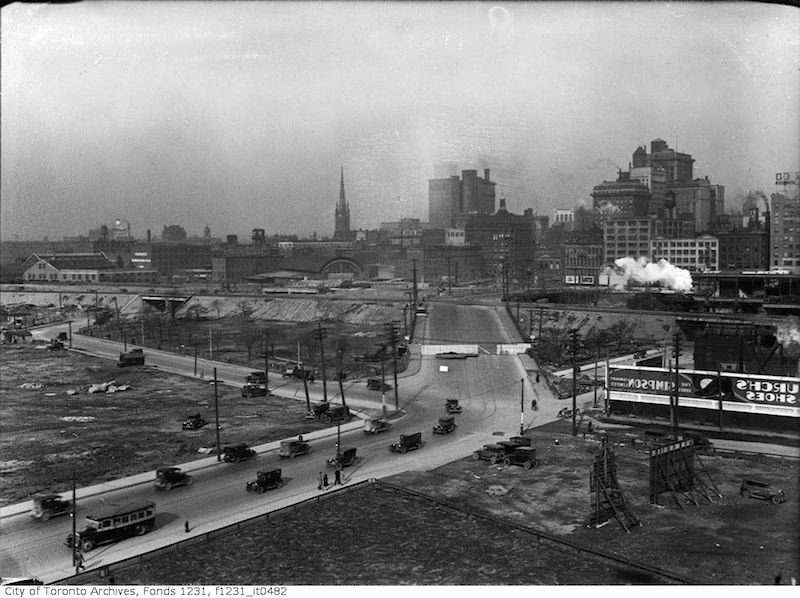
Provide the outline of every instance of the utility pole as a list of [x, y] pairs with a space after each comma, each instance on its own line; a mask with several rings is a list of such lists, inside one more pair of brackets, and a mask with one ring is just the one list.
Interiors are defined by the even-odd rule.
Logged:
[[679, 330], [674, 333], [674, 341], [673, 356], [675, 360], [675, 372], [674, 395], [674, 403], [672, 411], [672, 418], [673, 434], [676, 439], [679, 431], [678, 416], [679, 388], [680, 379], [679, 376], [679, 358], [682, 353], [681, 343], [682, 339], [680, 331]]
[[600, 339], [598, 335], [597, 340], [597, 353], [596, 360], [594, 364], [594, 379], [593, 388], [594, 392], [593, 403], [593, 407], [596, 408], [597, 406], [597, 367], [600, 360]]
[[577, 329], [573, 329], [570, 331], [571, 341], [571, 351], [573, 375], [572, 388], [572, 435], [577, 436], [576, 418], [577, 402], [577, 381], [578, 369], [576, 360], [578, 344]]
[[393, 373], [395, 402], [395, 409], [398, 410], [399, 408], [398, 382], [397, 377], [397, 343], [399, 332], [399, 328], [396, 321], [394, 321], [385, 325], [386, 329], [386, 337], [392, 348]]
[[403, 312], [404, 334], [404, 338], [408, 340], [408, 335], [407, 314], [408, 306], [406, 303], [403, 307]]
[[77, 529], [76, 506], [76, 472], [73, 468], [72, 477], [72, 523], [73, 553], [73, 564], [75, 567], [75, 572], [77, 576], [80, 572], [80, 564], [78, 560], [78, 544]]
[[264, 351], [265, 365], [264, 369], [265, 373], [265, 392], [268, 394], [265, 396], [269, 396], [269, 391], [268, 387], [269, 381], [269, 328], [264, 328], [265, 342]]
[[68, 322], [68, 331], [69, 347], [71, 350], [72, 346], [72, 320], [71, 320], [69, 321]]
[[213, 367], [214, 383], [214, 391], [215, 413], [216, 451], [217, 461], [221, 461], [220, 434], [218, 400], [218, 389], [217, 368]]
[[414, 310], [415, 314], [418, 304], [418, 295], [417, 280], [417, 276], [416, 259], [412, 259], [412, 263], [413, 267], [412, 271], [413, 277], [413, 288]]
[[380, 352], [381, 376], [381, 388], [382, 408], [382, 412], [384, 419], [386, 416], [386, 411], [385, 388], [385, 370], [384, 366], [385, 360], [385, 345]]
[[[344, 390], [343, 385], [343, 377], [344, 375], [342, 370], [343, 360], [343, 352], [340, 348], [337, 352], [337, 375], [340, 393], [342, 400], [342, 405], [346, 410], [346, 403]], [[337, 427], [337, 435], [338, 433], [338, 425]]]
[[318, 328], [313, 331], [314, 337], [319, 341], [321, 360], [321, 364], [323, 388], [323, 392], [324, 402], [328, 402], [327, 393], [325, 363], [323, 339], [327, 336], [327, 330], [321, 327], [321, 322], [318, 321]]
[[520, 404], [520, 411], [521, 409], [520, 418], [520, 435], [524, 435], [524, 378], [520, 380], [521, 385]]

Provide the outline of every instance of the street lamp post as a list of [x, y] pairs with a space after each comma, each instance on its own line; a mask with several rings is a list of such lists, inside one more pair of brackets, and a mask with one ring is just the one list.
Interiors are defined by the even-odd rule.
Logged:
[[215, 413], [216, 448], [217, 461], [221, 460], [220, 434], [218, 400], [218, 388], [217, 369], [215, 366], [213, 370], [214, 380], [214, 391]]

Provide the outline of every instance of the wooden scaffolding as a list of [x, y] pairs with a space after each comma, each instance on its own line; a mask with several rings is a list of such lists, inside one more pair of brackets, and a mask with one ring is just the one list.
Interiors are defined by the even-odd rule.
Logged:
[[605, 435], [600, 448], [596, 453], [590, 477], [590, 491], [593, 496], [593, 511], [589, 522], [596, 527], [601, 527], [614, 518], [628, 534], [631, 528], [642, 524], [638, 517], [627, 503], [617, 480], [617, 468], [614, 453]]
[[670, 443], [650, 450], [650, 503], [657, 504], [659, 494], [669, 492], [673, 500], [682, 510], [685, 502], [697, 506], [704, 500], [710, 503], [718, 502], [723, 496], [705, 468], [700, 457], [696, 454], [693, 440], [689, 439]]

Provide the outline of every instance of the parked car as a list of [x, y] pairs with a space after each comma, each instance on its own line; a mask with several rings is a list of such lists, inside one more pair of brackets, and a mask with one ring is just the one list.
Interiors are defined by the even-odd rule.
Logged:
[[254, 384], [266, 384], [267, 378], [266, 371], [253, 371], [248, 375], [246, 377], [246, 382]]
[[[557, 418], [571, 418], [573, 414], [573, 409], [566, 407], [560, 410], [557, 414]], [[576, 417], [581, 415], [581, 411], [579, 407], [574, 410]]]
[[446, 434], [450, 433], [454, 431], [456, 427], [455, 418], [451, 415], [451, 416], [438, 418], [438, 424], [433, 427], [433, 434]]
[[506, 465], [521, 465], [525, 470], [530, 469], [540, 464], [540, 462], [536, 457], [536, 450], [534, 447], [526, 446], [517, 446], [507, 453], [502, 462]]
[[389, 384], [384, 382], [380, 379], [376, 378], [369, 378], [366, 383], [369, 390], [372, 390], [384, 392], [392, 389], [394, 387]]
[[364, 434], [372, 434], [374, 435], [380, 432], [387, 431], [391, 429], [391, 423], [383, 419], [368, 419], [364, 421]]
[[47, 346], [47, 350], [53, 351], [60, 350], [64, 349], [64, 344], [60, 339], [52, 338]]
[[482, 448], [475, 451], [472, 456], [474, 460], [487, 460], [493, 465], [499, 462], [502, 462], [506, 455], [506, 448], [498, 444], [485, 444]]
[[145, 365], [145, 356], [142, 348], [138, 348], [130, 350], [126, 353], [124, 352], [119, 354], [119, 358], [117, 364], [120, 368], [124, 367], [141, 365]]
[[446, 412], [449, 414], [457, 414], [461, 413], [463, 409], [459, 404], [458, 399], [447, 399], [445, 406]]
[[37, 494], [33, 496], [33, 506], [30, 515], [34, 518], [46, 521], [53, 517], [64, 515], [69, 513], [72, 505], [71, 501], [63, 499], [60, 495], [56, 494], [47, 493], [45, 494]]
[[321, 420], [326, 423], [341, 423], [349, 421], [351, 417], [349, 410], [346, 406], [338, 406], [334, 407], [331, 407], [322, 414]]
[[266, 492], [264, 491], [282, 487], [283, 483], [281, 469], [276, 469], [264, 472], [260, 471], [257, 472], [257, 477], [255, 480], [246, 482], [246, 491], [254, 491], [259, 494]]
[[242, 443], [243, 444], [223, 447], [223, 460], [226, 462], [233, 462], [237, 463], [241, 461], [252, 459], [256, 457], [257, 453], [246, 444]]
[[349, 448], [342, 452], [327, 459], [327, 467], [341, 468], [348, 467], [355, 464], [357, 460], [357, 448]]
[[692, 440], [697, 451], [702, 453], [711, 454], [715, 452], [715, 448], [712, 442], [705, 436], [697, 432], [689, 431], [685, 431], [683, 434], [683, 438]]
[[311, 445], [307, 442], [297, 439], [292, 440], [287, 440], [281, 441], [279, 451], [279, 456], [283, 458], [292, 458], [307, 454], [311, 451]]
[[241, 396], [244, 397], [263, 396], [267, 396], [268, 392], [267, 387], [265, 383], [261, 383], [247, 382], [243, 387], [241, 391]]
[[768, 483], [746, 479], [741, 482], [740, 493], [744, 498], [754, 498], [764, 500], [768, 500], [774, 504], [779, 504], [786, 501], [785, 493], [781, 488], [775, 487]]
[[390, 445], [390, 449], [394, 452], [406, 453], [407, 452], [421, 447], [423, 443], [422, 440], [421, 432], [417, 432], [409, 435], [400, 435], [399, 441]]
[[158, 489], [170, 490], [174, 487], [179, 486], [189, 486], [193, 481], [192, 476], [182, 470], [178, 467], [172, 466], [161, 466], [156, 469], [156, 474], [155, 487]]
[[182, 430], [196, 430], [201, 428], [209, 423], [201, 417], [200, 414], [195, 414], [193, 415], [189, 415], [186, 420], [182, 423]]
[[312, 406], [312, 410], [306, 414], [306, 419], [313, 419], [322, 420], [324, 416], [330, 408], [330, 402], [323, 402], [313, 405]]

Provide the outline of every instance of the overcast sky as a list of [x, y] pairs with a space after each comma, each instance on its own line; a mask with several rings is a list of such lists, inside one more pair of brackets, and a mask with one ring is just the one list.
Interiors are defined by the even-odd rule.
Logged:
[[39, 238], [81, 234], [118, 218], [129, 221], [136, 237], [174, 223], [199, 236], [207, 223], [216, 237], [237, 234], [246, 239], [255, 226], [276, 233], [332, 235], [342, 164], [353, 228], [376, 228], [381, 222], [412, 216], [427, 221], [427, 182], [439, 163], [453, 163], [460, 169], [489, 168], [511, 212], [532, 208], [540, 214], [590, 201], [591, 188], [626, 168], [636, 147], [659, 137], [695, 158], [695, 175], [725, 186], [727, 211], [741, 208], [735, 197], [751, 188], [773, 193], [775, 172], [799, 170], [800, 13], [793, 7], [757, 3], [511, 3], [91, 2], [61, 5], [11, 4], [2, 8], [2, 148], [1, 238]]

